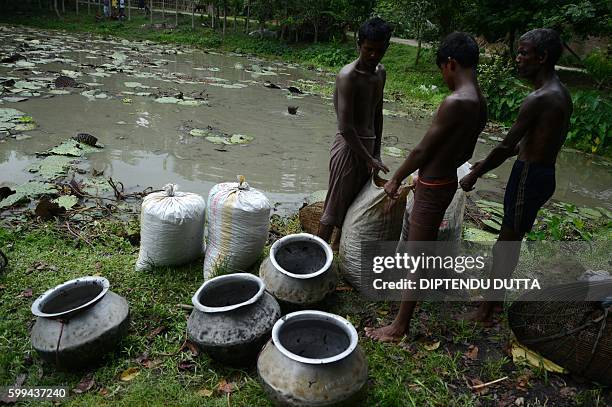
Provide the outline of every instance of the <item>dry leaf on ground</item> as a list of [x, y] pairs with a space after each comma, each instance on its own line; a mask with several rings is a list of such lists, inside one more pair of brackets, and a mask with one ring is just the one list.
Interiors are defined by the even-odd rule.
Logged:
[[86, 392], [90, 390], [95, 384], [95, 380], [94, 379], [93, 374], [90, 373], [83, 377], [82, 379], [73, 390], [73, 392], [77, 394], [81, 394]]
[[136, 367], [132, 367], [123, 371], [120, 376], [120, 380], [123, 381], [130, 381], [140, 374], [140, 370]]

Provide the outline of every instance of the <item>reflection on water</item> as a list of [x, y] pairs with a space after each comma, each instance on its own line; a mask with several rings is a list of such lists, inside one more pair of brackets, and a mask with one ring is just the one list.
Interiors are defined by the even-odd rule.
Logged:
[[[83, 89], [49, 99], [33, 98], [21, 103], [4, 103], [1, 107], [12, 107], [28, 113], [39, 125], [39, 129], [27, 133], [33, 137], [22, 141], [10, 139], [0, 144], [0, 185], [20, 183], [33, 177], [25, 168], [36, 159], [33, 153], [46, 150], [78, 132], [92, 133], [107, 147], [87, 158], [85, 167], [94, 168], [132, 188], [152, 186], [157, 189], [169, 182], [179, 183], [182, 189], [205, 195], [214, 183], [235, 180], [236, 174], [245, 174], [250, 185], [262, 189], [275, 201], [296, 207], [305, 195], [327, 187], [329, 151], [336, 129], [335, 116], [328, 100], [309, 94], [295, 100], [287, 90], [270, 89], [263, 86], [265, 80], [284, 86], [305, 86], [300, 80], [334, 80], [322, 74], [291, 68], [285, 65], [236, 56], [228, 56], [189, 51], [179, 55], [167, 55], [169, 47], [114, 43], [100, 40], [85, 42], [88, 37], [55, 33], [41, 33], [30, 29], [18, 28], [10, 35], [0, 31], [0, 51], [8, 53], [28, 38], [41, 38], [41, 46], [48, 45], [36, 58], [45, 58], [45, 52], [75, 61], [38, 63], [29, 77], [56, 77], [63, 69], [82, 73], [77, 80], [107, 94], [109, 99], [87, 99], [79, 94]], [[609, 166], [597, 165], [597, 161], [578, 154], [564, 153], [559, 157], [556, 198], [573, 202], [609, 206], [612, 177]], [[428, 123], [399, 117], [384, 117], [385, 144], [411, 149], [425, 132]], [[255, 138], [247, 145], [220, 146], [189, 134], [190, 128], [206, 129], [208, 125], [227, 134], [247, 134]], [[177, 95], [207, 97], [209, 105], [195, 107], [155, 103], [155, 96], [140, 96], [125, 92], [148, 92], [168, 96]], [[110, 57], [116, 50], [124, 53], [135, 72], [100, 71], [100, 65], [114, 61]], [[509, 174], [511, 162], [494, 171], [500, 178], [479, 182], [479, 188], [501, 190]], [[0, 64], [0, 77], [24, 77], [23, 73]], [[495, 144], [479, 144], [474, 159], [481, 159]], [[400, 158], [382, 157], [393, 171], [400, 165]], [[298, 115], [287, 114], [288, 105], [298, 106]], [[127, 87], [124, 82], [139, 82], [141, 87]], [[214, 84], [247, 86], [243, 88], [219, 87]], [[132, 103], [122, 103], [123, 98], [130, 98]]]

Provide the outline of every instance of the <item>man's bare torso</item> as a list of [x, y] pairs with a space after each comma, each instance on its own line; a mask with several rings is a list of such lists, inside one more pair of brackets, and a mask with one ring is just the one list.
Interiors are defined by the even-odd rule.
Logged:
[[[357, 60], [345, 66], [338, 74], [338, 78], [343, 77], [347, 79], [351, 86], [350, 93], [345, 90], [336, 88], [334, 92], [334, 105], [338, 119], [338, 130], [339, 132], [348, 127], [353, 127], [360, 138], [375, 138], [375, 120], [376, 108], [382, 101], [385, 76], [384, 66], [380, 63], [374, 73], [361, 71], [356, 68]], [[352, 106], [352, 123], [342, 123], [338, 110], [338, 98], [347, 96], [352, 94], [352, 99], [349, 104]]]
[[518, 160], [550, 164], [555, 164], [557, 155], [565, 140], [569, 127], [572, 105], [571, 98], [566, 88], [557, 80], [553, 80], [531, 93], [526, 99], [524, 105], [532, 101], [534, 108], [539, 110], [529, 129], [519, 144]]
[[[453, 101], [455, 105], [460, 105], [454, 114], [460, 115], [460, 120], [455, 121], [460, 124], [453, 129], [446, 137], [443, 144], [441, 143], [432, 160], [431, 160], [418, 171], [421, 176], [432, 177], [452, 177], [456, 176], [456, 171], [458, 167], [471, 158], [477, 141], [478, 136], [484, 128], [487, 120], [487, 113], [486, 100], [477, 88], [470, 90], [455, 91], [446, 99]], [[435, 123], [436, 117], [433, 118]]]

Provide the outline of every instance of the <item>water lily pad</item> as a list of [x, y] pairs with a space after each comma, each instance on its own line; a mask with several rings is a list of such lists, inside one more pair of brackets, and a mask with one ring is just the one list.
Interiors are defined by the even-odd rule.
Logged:
[[383, 154], [393, 157], [401, 158], [406, 156], [406, 152], [403, 149], [391, 146], [384, 146], [383, 149]]
[[22, 60], [20, 60], [15, 63], [16, 68], [17, 67], [22, 68], [30, 68], [35, 67], [35, 64], [33, 63]]
[[78, 199], [76, 196], [70, 195], [64, 195], [51, 201], [56, 203], [61, 207], [65, 208], [67, 210], [71, 209], [74, 206], [78, 203]]
[[144, 97], [152, 95], [151, 94], [151, 92], [136, 92], [135, 95], [138, 96], [144, 96]]
[[30, 135], [21, 134], [17, 134], [15, 137], [16, 142], [17, 141], [20, 141], [32, 138]]
[[586, 207], [579, 207], [578, 210], [579, 214], [589, 219], [598, 219], [602, 217], [602, 214], [598, 211], [594, 209]]
[[608, 218], [611, 219], [612, 219], [612, 212], [602, 207], [597, 207], [596, 209]]
[[14, 205], [19, 202], [26, 199], [33, 197], [39, 196], [45, 194], [51, 194], [57, 192], [56, 188], [51, 184], [35, 181], [31, 181], [15, 187], [15, 193], [5, 198], [4, 200], [0, 201], [0, 208], [5, 208]]
[[54, 90], [50, 90], [49, 93], [55, 95], [63, 95], [70, 94], [70, 91], [59, 89], [52, 89]]
[[243, 70], [244, 68], [244, 66], [240, 63], [235, 63], [234, 65], [234, 69], [239, 70]]
[[36, 172], [42, 177], [46, 179], [54, 179], [60, 176], [65, 175], [71, 163], [75, 159], [72, 157], [60, 155], [50, 155], [52, 156], [45, 157], [40, 163], [30, 166], [28, 170], [31, 172]]
[[498, 175], [497, 175], [493, 173], [487, 173], [483, 175], [483, 178], [490, 179], [497, 179], [499, 178]]
[[486, 226], [495, 231], [498, 232], [501, 230], [501, 225], [497, 222], [494, 220], [490, 219], [481, 220], [483, 221], [481, 222]]
[[13, 108], [3, 108], [1, 109], [0, 110], [0, 122], [8, 122], [26, 115], [25, 113]]
[[503, 141], [503, 138], [501, 137], [495, 136], [491, 136], [490, 135], [489, 140], [499, 142]]
[[85, 194], [97, 196], [103, 193], [112, 191], [112, 187], [109, 185], [107, 180], [101, 177], [94, 177], [96, 178], [91, 178], [84, 181], [84, 185], [82, 190]]
[[132, 103], [132, 99], [125, 97], [127, 98], [123, 98], [122, 101], [122, 103], [127, 104], [128, 104]]
[[204, 129], [199, 129], [195, 128], [197, 129], [193, 129], [188, 133], [191, 135], [195, 137], [204, 137], [210, 134], [210, 133], [208, 130]]
[[87, 145], [83, 143], [80, 143], [74, 140], [70, 139], [65, 141], [61, 144], [51, 149], [46, 153], [50, 154], [61, 155], [76, 157], [79, 157], [86, 153], [89, 153], [99, 151], [95, 148]]
[[27, 97], [15, 96], [8, 96], [1, 99], [4, 101], [10, 103], [16, 103], [28, 100], [28, 98]]
[[484, 230], [479, 229], [475, 228], [466, 228], [463, 232], [463, 239], [467, 241], [476, 242], [489, 242], [494, 243], [497, 239], [497, 235]]
[[14, 86], [16, 88], [22, 89], [37, 90], [45, 86], [41, 83], [32, 81], [17, 81]]
[[141, 88], [146, 89], [144, 88], [149, 88], [149, 86], [144, 85], [138, 82], [124, 82], [124, 85], [129, 88]]
[[206, 101], [196, 100], [180, 100], [178, 103], [178, 105], [187, 106], [197, 106], [206, 105], [207, 103]]
[[232, 144], [246, 144], [252, 141], [254, 138], [253, 136], [238, 134], [233, 134], [229, 139], [229, 143]]
[[206, 140], [215, 144], [222, 144], [227, 145], [231, 144], [227, 138], [222, 136], [208, 136], [207, 135]]
[[98, 93], [100, 94], [96, 94], [95, 97], [97, 99], [107, 99], [108, 97], [109, 96], [105, 93]]
[[0, 131], [10, 130], [14, 128], [17, 124], [10, 122], [0, 122]]
[[175, 104], [179, 102], [180, 100], [180, 99], [173, 97], [161, 97], [156, 99], [155, 98], [155, 102], [162, 104]]
[[490, 207], [499, 208], [503, 209], [503, 204], [497, 202], [485, 200], [479, 200], [475, 203], [480, 207]]
[[37, 124], [33, 122], [28, 122], [30, 123], [22, 123], [16, 124], [16, 125], [13, 129], [13, 131], [18, 131], [20, 132], [29, 131], [33, 130], [37, 128]]
[[318, 202], [324, 202], [326, 198], [327, 194], [327, 190], [318, 190], [309, 195], [306, 199], [307, 203], [310, 204]]
[[240, 89], [248, 87], [248, 85], [241, 83], [228, 84], [224, 83], [209, 83], [209, 85], [214, 86], [221, 87], [227, 89]]

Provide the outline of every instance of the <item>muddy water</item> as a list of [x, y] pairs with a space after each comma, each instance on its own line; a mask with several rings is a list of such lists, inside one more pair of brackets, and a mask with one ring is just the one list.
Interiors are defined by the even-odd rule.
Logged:
[[[42, 81], [45, 85], [41, 90], [29, 90], [41, 94], [18, 103], [3, 101], [0, 108], [15, 108], [32, 117], [40, 127], [26, 133], [30, 138], [23, 140], [5, 137], [0, 144], [0, 185], [14, 185], [36, 177], [26, 170], [36, 159], [35, 152], [47, 150], [78, 132], [86, 132], [96, 135], [105, 148], [88, 156], [81, 165], [86, 170], [95, 169], [122, 182], [129, 189], [160, 188], [167, 182], [179, 183], [181, 189], [206, 195], [214, 183], [235, 180], [236, 174], [244, 174], [251, 185], [264, 191], [280, 209], [296, 209], [307, 194], [327, 187], [329, 149], [335, 133], [335, 117], [330, 100], [311, 94], [293, 95], [285, 89], [271, 89], [264, 86], [266, 80], [284, 87], [294, 86], [307, 91], [312, 84], [333, 81], [333, 76], [301, 69], [290, 65], [263, 61], [236, 55], [218, 55], [188, 49], [123, 41], [111, 41], [89, 36], [4, 27], [0, 32], [0, 55], [10, 54], [18, 47], [35, 66], [23, 67], [0, 63], [0, 77]], [[556, 198], [575, 203], [609, 207], [612, 194], [612, 173], [608, 163], [576, 153], [563, 153], [559, 159]], [[411, 149], [425, 133], [429, 120], [414, 120], [407, 117], [386, 116], [384, 125], [384, 145]], [[246, 145], [219, 145], [189, 134], [190, 129], [204, 129], [208, 126], [227, 134], [246, 134], [255, 138]], [[48, 95], [53, 81], [63, 70], [68, 70], [83, 87], [64, 95]], [[207, 105], [193, 106], [155, 103], [156, 96], [176, 96], [180, 93], [187, 99], [194, 96], [206, 98]], [[494, 172], [500, 178], [481, 182], [479, 188], [499, 191], [508, 177], [510, 165], [506, 164]], [[486, 144], [478, 144], [475, 158], [481, 158], [495, 143], [490, 141]], [[393, 171], [402, 161], [398, 158], [382, 156]], [[88, 90], [107, 98], [86, 97], [79, 93]], [[298, 106], [298, 115], [287, 114], [289, 105]], [[125, 82], [139, 82], [143, 87], [129, 88]], [[22, 93], [5, 92], [2, 96], [21, 96]], [[153, 93], [148, 96], [138, 96], [136, 92]], [[393, 111], [397, 108], [389, 105], [385, 109]]]

